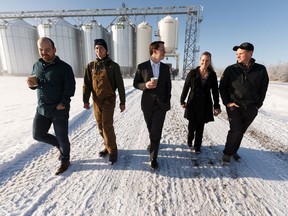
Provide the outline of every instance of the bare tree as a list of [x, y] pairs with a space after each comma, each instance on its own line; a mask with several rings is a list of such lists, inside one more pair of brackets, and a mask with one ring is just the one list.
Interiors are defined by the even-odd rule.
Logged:
[[275, 81], [288, 82], [288, 63], [280, 63], [276, 65], [271, 65], [267, 68], [270, 80], [273, 81]]

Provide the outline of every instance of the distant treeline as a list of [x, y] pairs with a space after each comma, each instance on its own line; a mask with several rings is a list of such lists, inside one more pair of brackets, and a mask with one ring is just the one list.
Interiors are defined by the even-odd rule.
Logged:
[[288, 82], [288, 63], [281, 63], [277, 65], [272, 65], [267, 67], [268, 72], [270, 80], [273, 81], [277, 81]]
[[[288, 62], [286, 63], [280, 63], [276, 65], [274, 65], [266, 66], [268, 73], [270, 81], [277, 81], [284, 82], [288, 82]], [[215, 68], [218, 77], [222, 77], [221, 76], [225, 69], [221, 68]]]

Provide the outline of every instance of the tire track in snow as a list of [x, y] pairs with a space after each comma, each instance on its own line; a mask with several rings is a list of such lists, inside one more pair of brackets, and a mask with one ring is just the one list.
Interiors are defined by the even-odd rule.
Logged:
[[[94, 142], [90, 140], [95, 140], [97, 141], [96, 137], [98, 132], [96, 127], [94, 118], [91, 111], [81, 114], [77, 121], [75, 121], [75, 127], [72, 123], [72, 132], [70, 132], [71, 150], [71, 156], [72, 164], [69, 170], [74, 171], [81, 170], [82, 166], [77, 164], [79, 152], [75, 153], [73, 152], [74, 148], [74, 145], [78, 145], [78, 149], [86, 149], [90, 152], [93, 147]], [[47, 163], [47, 157], [51, 158], [52, 153], [56, 158], [55, 154], [55, 150], [49, 150], [49, 146], [44, 150], [48, 152], [43, 152], [39, 146], [39, 151], [36, 158], [33, 157], [33, 155], [28, 155], [31, 159], [36, 161], [36, 162], [26, 166], [24, 170], [20, 172], [22, 178], [18, 178], [19, 174], [15, 172], [15, 180], [13, 176], [8, 183], [16, 181], [15, 185], [22, 185], [16, 180], [27, 178], [28, 175], [30, 180], [31, 179], [35, 180], [39, 174], [39, 170], [35, 170], [35, 175], [32, 175], [33, 167], [36, 168], [40, 164], [44, 163], [44, 165], [44, 169], [46, 173], [48, 169], [48, 175], [53, 175], [53, 171], [50, 170], [57, 167], [49, 168], [45, 166]], [[10, 184], [8, 188], [17, 193], [19, 197], [26, 197], [28, 193], [32, 190], [28, 188], [24, 190], [25, 192], [13, 189], [14, 184]], [[22, 205], [14, 200], [7, 210], [7, 212], [12, 211], [13, 213], [13, 209], [14, 202], [17, 207], [14, 209], [23, 209], [17, 205]], [[24, 158], [17, 163], [12, 165], [15, 166], [15, 170], [20, 166], [27, 161], [27, 158]], [[49, 186], [51, 188], [46, 192], [51, 194], [51, 190], [59, 184], [55, 182]], [[42, 195], [34, 196], [43, 199], [46, 193], [42, 191]], [[96, 130], [94, 134], [92, 131], [92, 136], [87, 137], [86, 134], [91, 132], [92, 130]], [[6, 193], [6, 186], [1, 189], [1, 193]], [[87, 152], [84, 151], [81, 155], [87, 155]], [[28, 174], [24, 172], [26, 168], [28, 170]], [[103, 179], [103, 183], [107, 181], [106, 179]], [[67, 176], [67, 173], [62, 174]], [[41, 181], [40, 184], [44, 182], [46, 181]], [[87, 163], [90, 160], [86, 160]], [[51, 162], [48, 164], [51, 165]], [[81, 144], [80, 146], [77, 144]], [[105, 174], [102, 176], [106, 176]], [[89, 116], [89, 118], [86, 117]], [[89, 122], [89, 124], [86, 123]], [[95, 154], [92, 155], [95, 156]], [[47, 172], [46, 175], [47, 178]], [[33, 185], [30, 186], [33, 187]], [[30, 212], [30, 210], [27, 211]]]
[[[148, 138], [148, 134], [140, 106], [141, 92], [130, 87], [126, 88], [127, 96], [126, 112], [120, 113], [116, 104], [114, 121], [119, 151], [119, 162], [113, 166], [106, 165], [107, 159], [98, 158], [98, 153], [102, 146], [102, 142], [91, 110], [82, 112], [71, 126], [69, 135], [71, 140], [71, 166], [62, 176], [54, 176], [55, 169], [58, 164], [56, 150], [44, 147], [39, 148], [38, 153], [29, 155], [6, 169], [7, 178], [1, 181], [0, 190], [1, 201], [0, 212], [22, 215], [114, 215], [196, 215], [208, 213], [214, 215], [286, 215], [283, 211], [283, 205], [287, 207], [287, 164], [263, 147], [258, 140], [249, 134], [245, 135], [240, 153], [243, 159], [239, 164], [232, 160], [229, 166], [221, 166], [221, 159], [228, 128], [228, 123], [224, 112], [212, 122], [205, 126], [203, 144], [203, 152], [199, 155], [195, 155], [188, 147], [186, 143], [187, 133], [187, 122], [183, 117], [184, 110], [180, 106], [180, 97], [183, 81], [173, 81], [172, 102], [172, 109], [167, 113], [159, 153], [159, 160], [160, 170], [156, 172], [149, 171], [149, 155], [146, 149]], [[13, 171], [10, 175], [9, 171], [10, 167]]]

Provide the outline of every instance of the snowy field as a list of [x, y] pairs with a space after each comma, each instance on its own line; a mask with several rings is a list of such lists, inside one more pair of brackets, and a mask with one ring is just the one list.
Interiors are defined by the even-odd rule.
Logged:
[[60, 176], [55, 176], [54, 173], [59, 164], [57, 151], [48, 145], [32, 140], [31, 130], [36, 104], [36, 92], [27, 88], [25, 77], [0, 77], [0, 97], [1, 101], [0, 112], [0, 216], [15, 215], [39, 216], [46, 215], [60, 216], [64, 215], [87, 216], [151, 216], [166, 215], [170, 216], [205, 215], [267, 215], [284, 216], [288, 214], [288, 83], [270, 83], [266, 99], [255, 120], [245, 135], [239, 153], [242, 158], [241, 162], [232, 161], [228, 166], [221, 166], [221, 159], [228, 128], [228, 123], [224, 107], [221, 115], [205, 126], [202, 153], [196, 156], [186, 144], [187, 122], [183, 117], [183, 112], [179, 100], [183, 84], [182, 80], [173, 81], [172, 98], [172, 108], [167, 114], [159, 154], [160, 171], [150, 171], [149, 156], [146, 148], [149, 141], [146, 127], [140, 107], [141, 92], [133, 88], [131, 79], [125, 79], [127, 103], [125, 112], [121, 113], [118, 106], [115, 111], [115, 127], [120, 158], [115, 166], [107, 165], [107, 159], [98, 158], [98, 153], [102, 146], [102, 140], [99, 135], [91, 109], [87, 111], [82, 108], [82, 79], [77, 79], [76, 95], [72, 98], [69, 135], [71, 143], [71, 167]]

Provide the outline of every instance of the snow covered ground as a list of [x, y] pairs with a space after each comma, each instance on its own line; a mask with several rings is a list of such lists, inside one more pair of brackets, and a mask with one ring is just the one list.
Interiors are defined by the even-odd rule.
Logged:
[[60, 176], [55, 176], [54, 173], [59, 164], [57, 151], [48, 145], [32, 140], [31, 130], [36, 104], [36, 93], [26, 87], [25, 77], [0, 77], [0, 97], [1, 101], [0, 112], [0, 215], [58, 215], [110, 215], [136, 216], [157, 215], [234, 215], [274, 215], [280, 216], [288, 215], [288, 102], [288, 83], [270, 83], [266, 100], [257, 117], [247, 132], [239, 152], [242, 158], [241, 162], [232, 161], [228, 166], [221, 166], [221, 159], [228, 128], [227, 117], [223, 106], [221, 115], [205, 126], [202, 153], [196, 156], [186, 144], [187, 122], [183, 117], [183, 110], [180, 106], [179, 100], [183, 84], [182, 80], [173, 81], [172, 100], [172, 109], [167, 113], [159, 155], [160, 170], [155, 172], [150, 170], [148, 153], [146, 149], [148, 138], [146, 126], [140, 108], [141, 91], [133, 89], [132, 79], [125, 79], [127, 103], [125, 112], [120, 113], [118, 106], [115, 111], [115, 128], [119, 150], [119, 159], [116, 165], [107, 165], [107, 159], [98, 158], [98, 152], [102, 147], [102, 141], [98, 133], [94, 118], [91, 111], [83, 110], [81, 93], [82, 79], [77, 79], [76, 95], [72, 98], [69, 133], [71, 144], [71, 167]]

